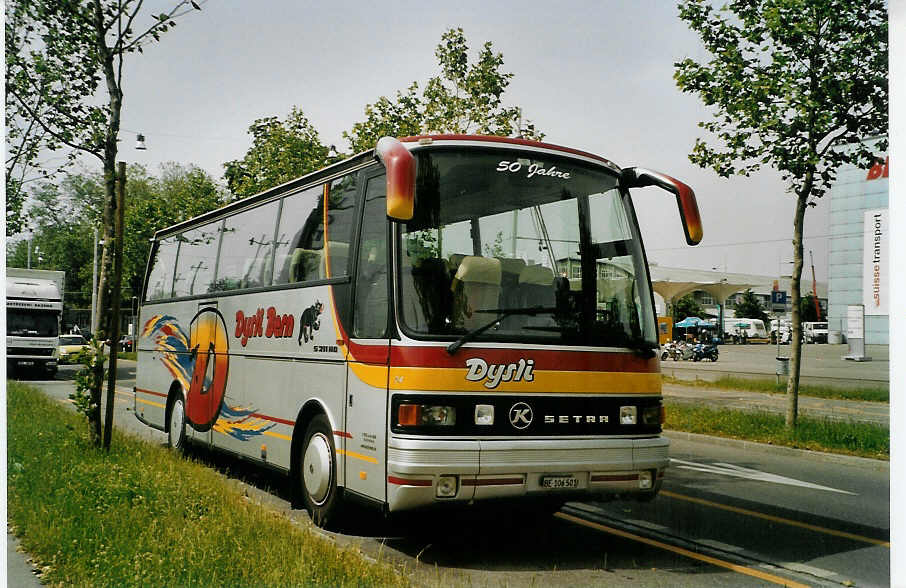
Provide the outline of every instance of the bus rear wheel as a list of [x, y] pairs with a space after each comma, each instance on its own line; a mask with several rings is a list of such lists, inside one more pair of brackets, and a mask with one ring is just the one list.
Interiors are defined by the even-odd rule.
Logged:
[[312, 419], [307, 428], [303, 447], [298, 481], [305, 506], [309, 512], [312, 520], [317, 526], [324, 528], [335, 519], [339, 500], [336, 473], [336, 453], [333, 440], [333, 432], [325, 415], [319, 414]]
[[168, 446], [179, 451], [185, 450], [186, 439], [185, 426], [186, 422], [185, 411], [185, 404], [182, 396], [177, 394], [171, 405], [168, 422]]

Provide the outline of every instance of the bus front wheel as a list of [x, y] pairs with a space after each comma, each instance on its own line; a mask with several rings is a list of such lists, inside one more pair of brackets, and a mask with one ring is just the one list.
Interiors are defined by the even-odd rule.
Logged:
[[319, 414], [312, 419], [307, 428], [303, 448], [299, 480], [303, 500], [313, 522], [320, 527], [326, 527], [335, 516], [338, 501], [338, 491], [336, 475], [336, 457], [332, 430], [325, 415]]

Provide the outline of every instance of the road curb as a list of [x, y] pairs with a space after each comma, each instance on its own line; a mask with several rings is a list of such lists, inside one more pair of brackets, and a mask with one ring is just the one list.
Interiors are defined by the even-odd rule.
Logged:
[[829, 453], [760, 443], [744, 440], [713, 436], [665, 429], [662, 434], [669, 438], [758, 451], [771, 454], [796, 457], [826, 463], [838, 463], [844, 465], [889, 472], [890, 468], [889, 461], [846, 455]]

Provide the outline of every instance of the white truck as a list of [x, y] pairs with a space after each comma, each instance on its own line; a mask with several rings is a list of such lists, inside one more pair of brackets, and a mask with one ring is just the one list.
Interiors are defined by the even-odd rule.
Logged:
[[60, 325], [62, 316], [65, 273], [61, 271], [13, 268], [6, 268], [6, 330], [7, 371], [26, 370], [41, 371], [52, 377], [57, 372]]
[[805, 322], [803, 325], [803, 335], [806, 343], [828, 343], [828, 322]]

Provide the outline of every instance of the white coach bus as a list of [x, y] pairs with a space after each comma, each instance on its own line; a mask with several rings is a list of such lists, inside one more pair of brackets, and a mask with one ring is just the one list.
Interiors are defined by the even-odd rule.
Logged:
[[535, 497], [557, 500], [608, 494], [653, 498], [660, 488], [668, 460], [668, 441], [661, 434], [663, 414], [654, 303], [645, 255], [628, 188], [653, 185], [675, 194], [688, 244], [698, 244], [703, 233], [693, 191], [673, 178], [640, 168], [622, 169], [599, 156], [545, 143], [497, 137], [440, 135], [380, 140], [376, 149], [155, 234], [141, 305], [135, 414], [143, 422], [168, 433], [171, 446], [199, 443], [286, 471], [316, 524], [327, 525], [345, 497], [361, 498], [393, 511], [450, 503]]

